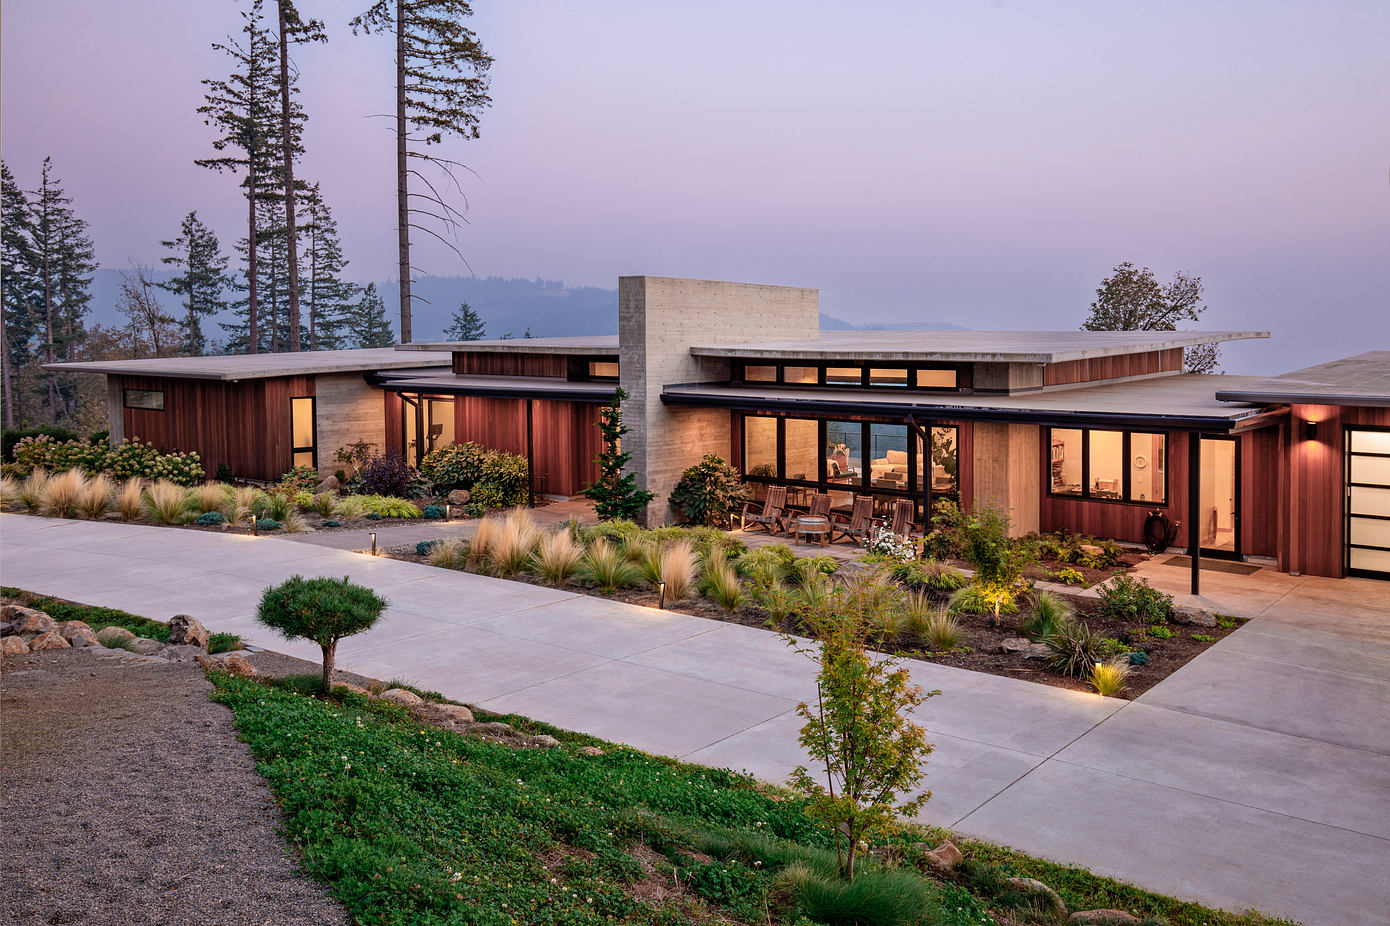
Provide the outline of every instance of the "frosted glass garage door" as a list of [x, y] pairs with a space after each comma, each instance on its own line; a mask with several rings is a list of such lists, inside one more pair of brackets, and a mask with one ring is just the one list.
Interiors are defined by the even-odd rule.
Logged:
[[1347, 436], [1347, 563], [1349, 570], [1359, 574], [1390, 578], [1390, 430], [1349, 430]]

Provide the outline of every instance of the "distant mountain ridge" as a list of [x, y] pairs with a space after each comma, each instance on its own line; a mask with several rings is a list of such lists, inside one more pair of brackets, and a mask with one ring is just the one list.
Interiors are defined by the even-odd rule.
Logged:
[[[460, 303], [466, 302], [485, 320], [487, 338], [499, 338], [508, 333], [519, 338], [529, 328], [535, 337], [617, 334], [617, 290], [594, 287], [569, 287], [559, 280], [489, 277], [449, 277], [427, 276], [413, 281], [412, 292], [419, 297], [414, 310], [414, 340], [419, 341], [440, 340]], [[121, 270], [101, 267], [94, 273], [91, 321], [104, 325], [122, 325], [126, 321], [116, 307], [120, 292]], [[851, 323], [821, 312], [820, 323], [823, 330], [965, 330], [964, 326], [948, 322], [928, 321], [905, 323]], [[394, 325], [399, 285], [393, 280], [376, 282]], [[171, 293], [157, 293], [170, 314], [177, 314], [177, 300]], [[155, 281], [166, 281], [172, 274], [157, 270], [151, 275]], [[231, 320], [220, 316], [213, 321]]]

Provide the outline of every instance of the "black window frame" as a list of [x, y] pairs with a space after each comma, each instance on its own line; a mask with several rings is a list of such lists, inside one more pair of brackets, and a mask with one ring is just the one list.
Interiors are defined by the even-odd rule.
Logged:
[[[317, 405], [316, 396], [291, 396], [289, 400], [290, 404], [290, 419], [291, 433], [290, 437], [291, 451], [291, 468], [297, 465], [294, 461], [296, 456], [301, 453], [310, 453], [312, 460], [311, 467], [318, 470], [317, 425]], [[311, 401], [311, 430], [313, 437], [313, 444], [309, 446], [294, 446], [293, 434], [294, 430], [294, 402], [306, 400]]]
[[[1109, 428], [1047, 427], [1046, 431], [1044, 469], [1043, 477], [1047, 488], [1047, 497], [1091, 503], [1116, 504], [1153, 507], [1169, 507], [1171, 471], [1168, 432]], [[1164, 466], [1163, 499], [1132, 500], [1130, 496], [1132, 492], [1131, 439], [1134, 434], [1163, 437]], [[1121, 449], [1122, 475], [1121, 498], [1111, 498], [1092, 495], [1090, 485], [1090, 436], [1093, 431], [1108, 431], [1120, 433], [1122, 437]], [[1082, 465], [1081, 486], [1082, 492], [1078, 494], [1054, 492], [1051, 474], [1052, 461], [1051, 457], [1052, 435], [1055, 430], [1080, 431], [1082, 440], [1081, 459]]]
[[[744, 385], [784, 385], [833, 389], [868, 389], [879, 391], [928, 393], [962, 393], [971, 391], [971, 365], [951, 363], [928, 363], [805, 361], [747, 360], [736, 363], [731, 370], [733, 383]], [[952, 372], [957, 383], [952, 387], [917, 386], [917, 373], [924, 370], [935, 372]], [[870, 370], [904, 370], [907, 383], [903, 386], [871, 382]], [[817, 369], [817, 380], [815, 384], [799, 382], [788, 383], [785, 378], [786, 367], [811, 368]], [[838, 369], [859, 369], [859, 383], [827, 383], [827, 369]], [[775, 381], [745, 379], [745, 372], [748, 367], [773, 367], [776, 371]]]
[[[585, 355], [570, 357], [567, 366], [567, 381], [619, 382], [621, 369], [619, 357], [614, 355]], [[609, 376], [591, 374], [591, 365], [595, 363], [611, 363], [619, 365], [619, 375]]]
[[[165, 390], [124, 388], [122, 397], [123, 401], [123, 408], [144, 411], [157, 411], [162, 412], [166, 410]], [[131, 393], [138, 393], [146, 395], [158, 396], [158, 407], [131, 404]]]

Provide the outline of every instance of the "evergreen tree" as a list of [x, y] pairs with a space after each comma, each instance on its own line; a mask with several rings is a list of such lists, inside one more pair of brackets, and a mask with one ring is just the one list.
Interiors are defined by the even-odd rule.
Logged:
[[[96, 269], [92, 244], [87, 235], [87, 223], [70, 208], [72, 201], [52, 173], [51, 158], [44, 158], [40, 187], [33, 192], [34, 252], [42, 290], [43, 332], [43, 358], [45, 363], [72, 359], [75, 346], [80, 344], [85, 332], [85, 317], [90, 307], [91, 274]], [[76, 388], [70, 381], [50, 369], [47, 373], [47, 412], [50, 423], [56, 424], [60, 417], [70, 416], [75, 410]]]
[[[439, 169], [455, 189], [460, 189], [453, 172], [458, 162], [430, 153], [430, 146], [441, 143], [446, 133], [467, 139], [479, 137], [480, 112], [490, 105], [488, 71], [493, 61], [465, 23], [473, 13], [467, 0], [378, 0], [351, 22], [354, 32], [386, 32], [395, 35], [396, 112], [395, 117], [401, 343], [412, 342], [410, 228], [418, 228], [434, 236], [461, 257], [457, 247], [426, 225], [416, 224], [413, 216], [428, 216], [443, 224], [443, 230], [453, 235], [462, 216], [419, 171], [427, 164]], [[409, 190], [412, 176], [426, 187], [424, 192]], [[412, 206], [412, 199], [424, 205]]]
[[304, 281], [304, 295], [308, 304], [308, 345], [310, 350], [337, 349], [343, 347], [343, 329], [360, 289], [357, 285], [342, 279], [341, 275], [348, 262], [343, 253], [336, 222], [329, 207], [322, 197], [318, 185], [309, 186], [303, 199], [306, 220], [301, 227], [305, 235], [304, 266], [308, 273]]
[[178, 274], [158, 287], [181, 296], [186, 315], [181, 323], [184, 333], [182, 351], [191, 355], [202, 355], [207, 346], [199, 320], [200, 316], [213, 316], [225, 310], [228, 304], [222, 292], [235, 283], [227, 272], [228, 259], [220, 252], [220, 245], [213, 231], [202, 223], [193, 210], [183, 219], [179, 237], [160, 243], [174, 253], [162, 258], [162, 263], [177, 268]]
[[38, 328], [38, 311], [37, 260], [34, 248], [35, 229], [29, 201], [7, 166], [0, 161], [0, 385], [3, 389], [4, 423], [5, 428], [14, 428], [16, 403], [14, 370], [33, 360], [33, 344]]
[[396, 342], [385, 312], [385, 305], [376, 288], [375, 283], [369, 283], [362, 293], [361, 299], [350, 307], [345, 327], [345, 338], [352, 347], [359, 348], [388, 347], [393, 346]]
[[631, 431], [622, 422], [621, 403], [630, 396], [620, 387], [615, 390], [614, 402], [602, 409], [599, 426], [603, 441], [603, 448], [597, 459], [600, 470], [599, 480], [584, 489], [583, 493], [593, 501], [596, 512], [600, 520], [626, 519], [635, 521], [654, 497], [654, 492], [637, 488], [635, 474], [623, 472], [632, 454], [622, 450], [622, 437]]
[[485, 337], [485, 324], [480, 316], [467, 302], [463, 302], [455, 312], [450, 325], [446, 328], [444, 334], [446, 339], [452, 341], [471, 341], [480, 340]]

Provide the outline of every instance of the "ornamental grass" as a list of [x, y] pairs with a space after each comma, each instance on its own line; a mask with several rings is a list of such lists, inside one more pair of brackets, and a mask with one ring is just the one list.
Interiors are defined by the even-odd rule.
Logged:
[[44, 469], [34, 469], [20, 486], [19, 495], [20, 504], [28, 511], [32, 513], [40, 511], [45, 493], [46, 486], [50, 478], [49, 474]]
[[639, 579], [638, 571], [621, 550], [605, 538], [599, 538], [593, 543], [585, 554], [577, 571], [578, 578], [586, 584], [597, 587], [603, 594], [611, 594], [621, 587], [635, 586]]
[[1126, 688], [1126, 683], [1131, 671], [1130, 663], [1123, 656], [1107, 662], [1097, 662], [1092, 665], [1085, 679], [1099, 695], [1113, 697]]
[[131, 478], [122, 483], [116, 495], [115, 502], [117, 510], [124, 521], [135, 521], [141, 519], [144, 515], [144, 485], [142, 480], [138, 478]]
[[701, 586], [702, 594], [727, 612], [732, 613], [746, 600], [742, 584], [737, 573], [722, 552], [712, 551], [707, 559]]
[[469, 555], [470, 563], [476, 568], [482, 568], [486, 563], [491, 545], [500, 530], [502, 519], [494, 515], [490, 515], [480, 520], [470, 546]]
[[188, 501], [185, 489], [168, 480], [160, 480], [145, 488], [145, 509], [150, 518], [160, 524], [174, 524], [182, 522], [188, 513]]
[[540, 537], [540, 530], [528, 510], [519, 507], [513, 509], [505, 516], [488, 549], [488, 557], [492, 573], [502, 577], [511, 577], [517, 575], [529, 566]]
[[101, 520], [112, 510], [116, 485], [110, 477], [102, 472], [87, 481], [77, 505], [78, 512], [83, 517], [94, 520]]
[[658, 569], [659, 581], [664, 583], [666, 597], [671, 600], [679, 600], [688, 596], [694, 589], [699, 574], [698, 559], [693, 542], [689, 540], [678, 540], [667, 545], [660, 552], [658, 558]]
[[533, 558], [532, 570], [544, 581], [551, 586], [557, 586], [567, 581], [575, 574], [584, 555], [584, 549], [574, 538], [569, 530], [562, 529], [548, 534], [541, 538]]
[[188, 490], [188, 508], [191, 513], [199, 515], [214, 511], [220, 512], [228, 496], [228, 489], [222, 484], [213, 481], [209, 481]]
[[81, 470], [74, 468], [55, 475], [48, 479], [44, 486], [39, 506], [40, 513], [50, 517], [69, 518], [78, 513], [80, 503], [85, 494], [88, 480]]
[[458, 537], [450, 537], [433, 544], [427, 555], [428, 561], [433, 566], [457, 570], [465, 570], [468, 564], [469, 554], [469, 545], [467, 541]]
[[20, 507], [22, 503], [21, 498], [21, 487], [18, 481], [8, 476], [0, 476], [0, 507], [7, 510]]
[[960, 644], [962, 635], [961, 627], [955, 616], [942, 608], [926, 617], [925, 626], [920, 634], [933, 652], [943, 652], [951, 650]]

